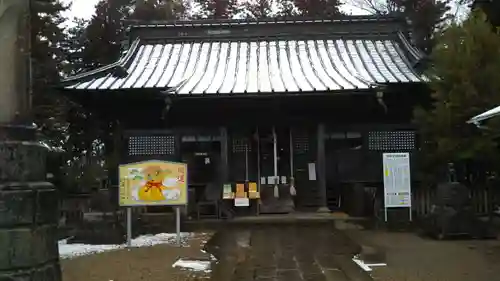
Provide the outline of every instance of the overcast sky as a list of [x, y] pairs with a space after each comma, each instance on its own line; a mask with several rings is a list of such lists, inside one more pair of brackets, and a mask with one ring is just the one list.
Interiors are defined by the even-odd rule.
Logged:
[[[93, 15], [95, 6], [99, 0], [63, 0], [63, 2], [68, 3], [73, 3], [71, 10], [65, 13], [70, 20], [75, 17], [89, 19]], [[366, 11], [352, 6], [353, 5], [344, 4], [346, 5], [342, 5], [341, 9], [349, 14], [359, 15], [362, 14], [366, 14]], [[466, 11], [461, 9], [460, 14], [465, 15]]]

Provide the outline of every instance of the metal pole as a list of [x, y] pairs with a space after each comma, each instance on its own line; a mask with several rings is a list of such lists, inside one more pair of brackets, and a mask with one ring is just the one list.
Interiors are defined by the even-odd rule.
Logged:
[[178, 206], [175, 207], [176, 219], [176, 238], [177, 246], [181, 247], [181, 238], [180, 221], [180, 207]]
[[127, 207], [126, 212], [126, 218], [127, 236], [127, 246], [128, 248], [132, 247], [132, 207]]

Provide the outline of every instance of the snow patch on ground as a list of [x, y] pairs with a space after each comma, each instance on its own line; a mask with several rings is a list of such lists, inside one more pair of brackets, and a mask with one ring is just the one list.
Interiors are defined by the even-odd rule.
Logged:
[[[64, 259], [88, 255], [100, 253], [114, 250], [126, 248], [126, 244], [116, 245], [104, 245], [74, 244], [68, 244], [68, 239], [64, 239], [59, 241], [58, 245], [59, 249], [60, 258]], [[132, 240], [132, 247], [146, 247], [163, 244], [176, 244], [176, 233], [159, 233], [161, 234], [151, 235], [152, 234], [140, 236]], [[184, 244], [189, 236], [193, 235], [190, 233], [181, 233], [181, 239]]]
[[[154, 235], [151, 234], [140, 236], [132, 240], [132, 247], [145, 247], [157, 245], [162, 244], [175, 244], [176, 242], [176, 237], [177, 237], [175, 233], [162, 233]], [[181, 243], [185, 245], [185, 243], [189, 237], [193, 235], [192, 233], [181, 233]]]
[[354, 262], [361, 268], [365, 271], [369, 272], [372, 271], [372, 267], [376, 267], [387, 266], [387, 264], [385, 263], [366, 263], [357, 256], [356, 256], [352, 258], [353, 262]]
[[192, 260], [186, 260], [181, 258], [176, 261], [172, 266], [173, 267], [178, 267], [193, 271], [204, 272], [208, 273], [209, 272], [210, 272], [211, 263], [210, 261]]

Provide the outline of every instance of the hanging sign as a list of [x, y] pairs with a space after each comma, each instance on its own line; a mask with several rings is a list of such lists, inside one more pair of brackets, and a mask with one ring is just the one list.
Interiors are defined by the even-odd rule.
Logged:
[[384, 193], [385, 197], [384, 204], [385, 208], [402, 207], [411, 207], [411, 187], [410, 164], [410, 158], [409, 153], [383, 153], [383, 171]]
[[248, 198], [252, 199], [256, 199], [260, 198], [260, 194], [258, 190], [258, 187], [256, 182], [249, 182], [248, 187], [249, 192], [248, 193]]
[[313, 163], [308, 163], [308, 172], [309, 180], [314, 181], [316, 181], [316, 165], [313, 161]]
[[119, 190], [119, 200], [120, 206], [142, 206], [157, 205], [172, 206], [187, 205], [187, 165], [183, 163], [160, 161], [152, 160], [150, 161], [139, 162], [119, 166], [119, 177], [120, 181]]
[[234, 193], [232, 192], [232, 188], [231, 184], [224, 184], [223, 187], [223, 199], [233, 199], [234, 197]]
[[237, 183], [236, 185], [236, 189], [235, 196], [237, 198], [247, 198], [247, 193], [245, 191], [245, 184], [241, 183]]

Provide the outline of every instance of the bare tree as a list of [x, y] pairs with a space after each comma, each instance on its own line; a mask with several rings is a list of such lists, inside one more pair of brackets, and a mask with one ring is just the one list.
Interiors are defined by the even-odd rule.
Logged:
[[[371, 14], [384, 15], [403, 11], [405, 4], [404, 5], [405, 0], [350, 0], [346, 2], [351, 5], [368, 12]], [[441, 0], [431, 0], [434, 2], [448, 2], [451, 8], [449, 16], [454, 19], [459, 18], [468, 8], [473, 1], [474, 0], [453, 0], [449, 1]], [[421, 1], [421, 3], [425, 3], [425, 1]]]
[[390, 0], [351, 0], [351, 5], [373, 14], [383, 15], [392, 13], [396, 12], [400, 10], [400, 6], [396, 4], [396, 1]]

